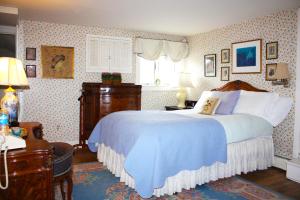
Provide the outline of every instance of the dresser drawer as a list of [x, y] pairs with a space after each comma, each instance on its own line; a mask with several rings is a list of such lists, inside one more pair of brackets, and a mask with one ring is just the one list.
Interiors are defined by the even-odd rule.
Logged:
[[40, 171], [44, 169], [51, 168], [52, 162], [50, 156], [48, 160], [48, 158], [44, 156], [40, 156], [34, 155], [36, 156], [25, 157], [14, 159], [10, 159], [8, 163], [9, 172], [18, 172], [17, 174], [13, 174], [17, 176], [21, 176], [24, 174], [32, 172]]
[[133, 108], [138, 107], [139, 101], [136, 97], [132, 96], [121, 96], [117, 95], [119, 96], [115, 96], [111, 99], [113, 99], [113, 106], [118, 107], [118, 109], [125, 109], [130, 107], [132, 107], [130, 108], [135, 107]]

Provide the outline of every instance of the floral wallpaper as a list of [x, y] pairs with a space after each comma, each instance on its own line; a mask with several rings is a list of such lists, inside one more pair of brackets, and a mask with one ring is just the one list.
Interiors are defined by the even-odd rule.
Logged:
[[[129, 37], [133, 38], [137, 36], [148, 38], [168, 39], [177, 41], [184, 39], [183, 37], [154, 33], [138, 32], [104, 28], [49, 23], [34, 21], [25, 21], [21, 20], [18, 29], [18, 57], [22, 59], [24, 65], [32, 64], [37, 66], [37, 78], [29, 78], [30, 89], [25, 91], [21, 95], [24, 102], [22, 116], [20, 116], [22, 121], [38, 121], [43, 123], [45, 138], [50, 141], [62, 141], [74, 143], [78, 143], [79, 133], [79, 102], [77, 100], [81, 93], [80, 91], [82, 82], [101, 82], [101, 73], [85, 73], [86, 49], [86, 34], [91, 34], [107, 36], [125, 37]], [[48, 45], [74, 47], [75, 51], [75, 60], [74, 79], [42, 79], [40, 45]], [[176, 105], [175, 91], [142, 91], [142, 109], [164, 109], [164, 105]], [[37, 61], [32, 61], [25, 60], [25, 47], [33, 47], [37, 49]], [[133, 73], [129, 74], [122, 74], [122, 78], [123, 82], [135, 82], [135, 56], [133, 56]]]
[[[297, 10], [286, 10], [274, 14], [245, 21], [241, 23], [214, 30], [210, 32], [195, 35], [187, 38], [190, 45], [190, 54], [186, 62], [187, 70], [199, 75], [199, 77], [203, 77], [204, 71], [203, 69], [204, 55], [209, 54], [217, 54], [217, 76], [213, 78], [201, 78], [201, 80], [198, 84], [202, 89], [196, 88], [192, 89], [189, 94], [189, 99], [197, 99], [203, 89], [208, 89], [220, 86], [226, 83], [226, 81], [220, 81], [220, 74], [221, 67], [231, 66], [231, 63], [225, 64], [221, 64], [221, 49], [231, 48], [231, 43], [257, 39], [262, 39], [262, 74], [230, 74], [230, 81], [239, 79], [248, 82], [256, 87], [276, 92], [283, 96], [291, 96], [295, 101], [295, 80], [296, 58], [297, 36]], [[292, 156], [293, 144], [294, 121], [295, 111], [293, 107], [286, 120], [274, 129], [275, 154], [282, 157], [291, 158]], [[277, 63], [282, 62], [288, 63], [290, 75], [290, 85], [287, 89], [282, 86], [272, 86], [271, 81], [265, 81], [265, 76], [266, 64], [271, 63]], [[279, 52], [278, 59], [272, 60], [266, 60], [265, 55], [266, 50], [265, 47], [267, 42], [271, 42], [273, 41], [278, 41], [279, 47]]]
[[[80, 95], [81, 84], [85, 81], [101, 82], [101, 73], [85, 73], [85, 44], [86, 34], [122, 37], [133, 37], [139, 36], [147, 38], [152, 38], [176, 40], [183, 40], [182, 36], [167, 35], [156, 33], [149, 33], [106, 28], [59, 24], [21, 20], [18, 29], [18, 57], [23, 60], [24, 65], [33, 64], [37, 65], [37, 78], [29, 78], [30, 89], [23, 91], [24, 111], [21, 117], [22, 121], [40, 121], [44, 127], [45, 138], [51, 141], [77, 142], [79, 134], [79, 104], [77, 100]], [[259, 88], [265, 89], [276, 92], [283, 96], [289, 96], [295, 99], [295, 81], [297, 33], [297, 10], [286, 10], [274, 14], [245, 21], [241, 23], [188, 37], [190, 48], [190, 54], [186, 61], [186, 71], [192, 71], [197, 87], [190, 89], [188, 99], [197, 100], [202, 91], [223, 85], [227, 81], [220, 81], [220, 67], [230, 66], [231, 63], [221, 65], [221, 49], [231, 48], [231, 43], [255, 39], [262, 39], [262, 73], [254, 75], [250, 74], [230, 74], [230, 81], [239, 79], [250, 83]], [[75, 62], [74, 79], [41, 79], [40, 45], [52, 45], [74, 47], [75, 51]], [[274, 129], [275, 154], [287, 158], [292, 158], [294, 122], [294, 106], [286, 120]], [[272, 86], [271, 82], [265, 80], [265, 64], [277, 62], [285, 62], [289, 64], [289, 70], [291, 75], [289, 89], [282, 86]], [[175, 91], [142, 91], [142, 109], [163, 109], [165, 105], [176, 105]], [[213, 78], [203, 78], [203, 67], [204, 55], [217, 53], [217, 76]], [[279, 48], [279, 55], [277, 60], [265, 60], [265, 43], [278, 40]], [[32, 47], [37, 48], [37, 61], [25, 61], [25, 47]], [[135, 82], [135, 57], [133, 57], [133, 74], [122, 74], [123, 82]]]

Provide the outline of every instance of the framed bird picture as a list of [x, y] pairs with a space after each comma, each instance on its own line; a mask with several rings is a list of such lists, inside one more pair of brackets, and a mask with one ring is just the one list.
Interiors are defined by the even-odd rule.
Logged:
[[43, 78], [64, 79], [73, 79], [74, 77], [74, 47], [48, 46], [42, 45], [41, 48], [41, 52], [42, 72], [42, 76]]

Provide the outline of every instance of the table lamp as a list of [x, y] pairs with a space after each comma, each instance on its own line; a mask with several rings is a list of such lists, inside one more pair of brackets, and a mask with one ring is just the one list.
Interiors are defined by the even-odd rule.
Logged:
[[193, 87], [193, 85], [191, 79], [191, 74], [187, 73], [181, 73], [179, 79], [179, 89], [176, 95], [177, 100], [178, 102], [177, 107], [181, 108], [185, 108], [185, 102], [187, 95], [186, 88], [189, 87]]
[[7, 110], [9, 117], [9, 122], [10, 126], [18, 126], [18, 117], [19, 105], [19, 101], [16, 95], [16, 90], [11, 87], [14, 86], [28, 86], [28, 81], [21, 61], [15, 58], [5, 57], [0, 57], [0, 85], [8, 86], [8, 88], [4, 91], [5, 93], [4, 97], [1, 100], [1, 109], [3, 109]]
[[276, 69], [276, 70], [273, 78], [276, 80], [272, 81], [272, 84], [275, 85], [283, 85], [284, 87], [288, 87], [289, 85], [288, 81], [289, 77], [288, 64], [286, 63], [278, 63]]

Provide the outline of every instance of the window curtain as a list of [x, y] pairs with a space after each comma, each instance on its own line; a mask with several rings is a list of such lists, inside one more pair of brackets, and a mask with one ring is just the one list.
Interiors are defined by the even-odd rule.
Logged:
[[148, 60], [157, 60], [160, 56], [164, 55], [170, 57], [170, 58], [173, 62], [177, 62], [180, 61], [188, 56], [189, 50], [188, 44], [184, 42], [176, 42], [164, 40], [146, 39], [141, 38], [137, 38], [135, 42], [134, 52], [138, 56]]

